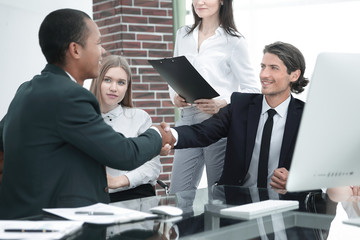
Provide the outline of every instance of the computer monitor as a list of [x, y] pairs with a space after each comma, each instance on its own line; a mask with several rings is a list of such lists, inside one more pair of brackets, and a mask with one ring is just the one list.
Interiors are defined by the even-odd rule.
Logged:
[[336, 53], [321, 53], [317, 58], [313, 74], [310, 80], [310, 86], [300, 126], [286, 187], [288, 191], [302, 191], [339, 186], [360, 185], [360, 54]]

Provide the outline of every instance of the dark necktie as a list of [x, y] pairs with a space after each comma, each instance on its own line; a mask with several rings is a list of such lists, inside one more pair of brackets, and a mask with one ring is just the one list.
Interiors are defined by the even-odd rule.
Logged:
[[258, 171], [257, 186], [259, 188], [267, 188], [268, 165], [269, 152], [271, 136], [273, 125], [273, 117], [276, 113], [275, 109], [270, 109], [266, 112], [268, 113], [268, 118], [265, 123], [263, 131], [261, 145], [259, 159]]

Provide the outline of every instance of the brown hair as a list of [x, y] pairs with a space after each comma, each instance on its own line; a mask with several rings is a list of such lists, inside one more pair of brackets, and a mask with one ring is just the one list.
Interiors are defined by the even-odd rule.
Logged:
[[132, 97], [131, 70], [128, 63], [124, 57], [115, 55], [110, 55], [103, 58], [102, 63], [100, 70], [99, 76], [93, 80], [90, 87], [90, 91], [94, 94], [98, 101], [100, 105], [100, 108], [102, 108], [101, 89], [101, 84], [105, 76], [109, 69], [115, 67], [120, 67], [126, 72], [128, 85], [127, 90], [123, 99], [119, 104], [123, 106], [132, 108], [133, 106]]

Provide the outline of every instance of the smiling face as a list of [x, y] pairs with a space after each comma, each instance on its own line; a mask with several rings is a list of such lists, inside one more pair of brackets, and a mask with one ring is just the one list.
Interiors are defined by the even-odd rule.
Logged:
[[219, 14], [221, 2], [220, 0], [193, 0], [193, 6], [196, 13], [199, 17], [203, 19], [206, 18], [211, 18], [213, 17], [218, 18], [219, 16]]
[[103, 113], [109, 112], [118, 106], [118, 105], [123, 99], [126, 93], [128, 86], [128, 77], [126, 73], [123, 68], [119, 67], [111, 67], [106, 73], [101, 83], [101, 89], [100, 87], [102, 103], [101, 109]]
[[266, 97], [267, 100], [272, 98], [272, 99], [276, 98], [280, 103], [286, 99], [290, 94], [290, 83], [294, 82], [298, 79], [299, 75], [299, 69], [289, 74], [288, 75], [287, 68], [280, 58], [276, 55], [271, 53], [265, 53], [263, 57], [261, 65], [260, 78], [262, 88], [262, 92]]

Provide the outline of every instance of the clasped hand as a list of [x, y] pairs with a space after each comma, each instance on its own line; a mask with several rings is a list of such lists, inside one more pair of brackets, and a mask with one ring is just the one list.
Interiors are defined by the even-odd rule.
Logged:
[[175, 137], [172, 134], [170, 130], [170, 128], [168, 124], [164, 122], [163, 122], [159, 125], [161, 126], [155, 126], [160, 132], [162, 139], [162, 148], [160, 152], [161, 157], [162, 156], [165, 156], [169, 154], [171, 149], [174, 148], [174, 144], [176, 141]]

